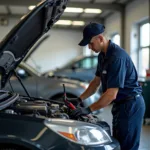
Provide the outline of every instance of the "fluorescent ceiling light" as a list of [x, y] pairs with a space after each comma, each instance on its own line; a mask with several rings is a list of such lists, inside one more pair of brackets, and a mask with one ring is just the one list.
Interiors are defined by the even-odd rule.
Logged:
[[100, 9], [92, 9], [88, 8], [83, 11], [86, 13], [92, 13], [99, 14], [103, 11]]
[[55, 25], [71, 25], [72, 23], [72, 21], [70, 20], [60, 20], [56, 22]]
[[77, 8], [71, 7], [67, 7], [65, 10], [65, 12], [78, 13], [82, 13], [84, 11], [83, 8]]
[[83, 21], [74, 21], [73, 20], [72, 25], [77, 26], [84, 26], [85, 24], [85, 22]]
[[29, 6], [28, 9], [31, 10], [35, 8], [35, 6], [31, 5], [33, 6]]

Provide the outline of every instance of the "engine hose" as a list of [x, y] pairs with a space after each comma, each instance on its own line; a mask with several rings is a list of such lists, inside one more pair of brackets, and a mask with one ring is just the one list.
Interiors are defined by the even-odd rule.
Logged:
[[0, 110], [2, 110], [14, 103], [18, 98], [19, 100], [19, 94], [16, 94], [16, 93], [12, 95], [13, 96], [4, 101], [0, 103]]

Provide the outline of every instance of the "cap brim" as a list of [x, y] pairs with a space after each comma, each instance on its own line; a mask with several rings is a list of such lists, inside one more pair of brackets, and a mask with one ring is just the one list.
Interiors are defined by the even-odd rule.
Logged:
[[82, 46], [87, 46], [85, 45], [89, 44], [90, 40], [92, 39], [90, 38], [88, 39], [82, 39], [80, 43], [77, 45]]

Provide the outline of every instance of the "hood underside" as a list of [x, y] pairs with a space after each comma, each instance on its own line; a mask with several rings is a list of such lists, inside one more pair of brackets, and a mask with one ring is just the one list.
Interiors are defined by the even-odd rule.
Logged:
[[40, 3], [28, 14], [22, 17], [20, 21], [8, 34], [1, 42], [0, 45], [0, 64], [1, 84], [1, 88], [4, 88], [7, 81], [13, 73], [15, 68], [16, 68], [29, 51], [31, 48], [41, 36], [45, 34], [53, 25], [56, 21], [58, 21], [63, 12], [66, 7], [67, 1], [69, 0], [45, 0]]

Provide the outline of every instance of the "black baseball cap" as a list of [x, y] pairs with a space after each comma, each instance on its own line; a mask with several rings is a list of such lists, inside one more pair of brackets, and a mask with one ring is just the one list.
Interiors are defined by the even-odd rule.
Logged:
[[93, 37], [104, 32], [105, 30], [105, 26], [103, 24], [95, 23], [91, 23], [87, 25], [86, 25], [83, 31], [83, 38], [79, 44], [81, 46], [86, 46], [88, 43], [89, 45], [89, 43]]

